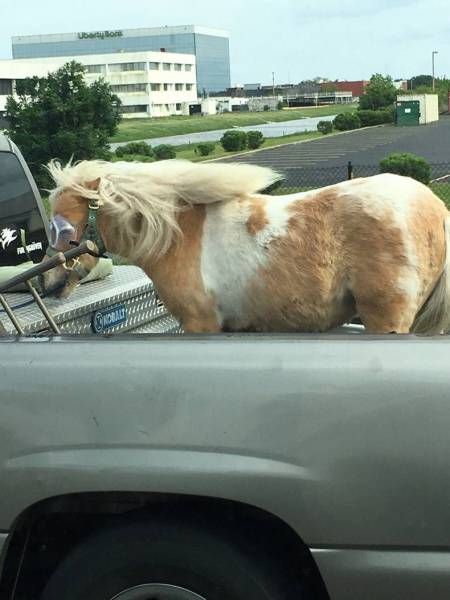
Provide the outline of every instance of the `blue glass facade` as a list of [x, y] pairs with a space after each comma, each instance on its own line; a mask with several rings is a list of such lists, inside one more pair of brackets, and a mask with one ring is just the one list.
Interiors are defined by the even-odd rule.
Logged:
[[17, 43], [13, 41], [12, 48], [13, 58], [36, 58], [60, 56], [75, 56], [140, 51], [159, 51], [163, 48], [168, 52], [195, 54], [197, 66], [197, 84], [199, 91], [220, 91], [230, 87], [230, 73], [229, 40], [225, 37], [193, 32], [191, 33], [178, 33], [163, 35], [121, 36], [113, 37], [80, 39], [76, 38], [54, 41], [50, 37], [47, 42], [43, 36], [42, 41], [33, 41]]
[[228, 38], [220, 37], [215, 37], [203, 34], [195, 34], [195, 51], [197, 63], [197, 83], [199, 91], [220, 91], [225, 90], [231, 86], [230, 75], [229, 42]]

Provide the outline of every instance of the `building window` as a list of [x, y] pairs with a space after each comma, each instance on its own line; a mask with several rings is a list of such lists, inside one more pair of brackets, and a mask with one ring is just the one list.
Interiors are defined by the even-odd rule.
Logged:
[[145, 62], [133, 62], [131, 63], [125, 63], [109, 64], [109, 72], [115, 72], [138, 71], [145, 71]]
[[149, 62], [150, 70], [159, 70], [160, 68], [160, 63], [156, 62]]
[[192, 69], [192, 65], [190, 64], [185, 64], [185, 71], [190, 72]]
[[12, 95], [12, 79], [0, 79], [0, 95]]
[[164, 87], [164, 91], [170, 91], [172, 88], [172, 84], [165, 83], [164, 85], [163, 83]]
[[106, 65], [85, 65], [86, 73], [89, 74], [105, 74], [106, 72]]
[[174, 68], [175, 71], [181, 71], [182, 69], [182, 64], [175, 63]]
[[193, 85], [191, 84], [186, 84], [186, 90], [188, 91], [192, 91], [192, 89]]
[[176, 83], [175, 86], [175, 90], [178, 91], [182, 91], [183, 89], [183, 84], [179, 83]]
[[121, 93], [142, 92], [146, 92], [147, 88], [145, 83], [141, 83], [137, 84], [129, 84], [111, 85], [111, 90], [115, 93]]
[[149, 110], [147, 105], [133, 105], [123, 106], [123, 104], [120, 108], [120, 112], [123, 113], [145, 113]]
[[181, 103], [177, 103], [176, 105], [176, 109], [177, 111], [181, 111], [182, 107]]
[[166, 71], [170, 71], [171, 69], [171, 63], [163, 63], [163, 70]]
[[166, 110], [169, 111], [170, 109], [170, 108], [169, 104], [166, 104], [164, 105]]
[[161, 84], [157, 83], [152, 83], [150, 84], [151, 88], [151, 91], [160, 91], [161, 89]]

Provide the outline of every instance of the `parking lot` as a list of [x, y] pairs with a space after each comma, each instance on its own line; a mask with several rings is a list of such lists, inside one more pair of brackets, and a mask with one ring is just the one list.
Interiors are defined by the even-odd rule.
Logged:
[[432, 124], [414, 127], [397, 127], [390, 125], [375, 127], [343, 133], [306, 142], [292, 144], [234, 157], [226, 160], [246, 162], [270, 167], [284, 171], [289, 169], [334, 167], [344, 165], [349, 161], [356, 165], [378, 165], [379, 161], [387, 155], [393, 152], [411, 152], [422, 156], [431, 163], [450, 163], [450, 116], [441, 116], [440, 121]]

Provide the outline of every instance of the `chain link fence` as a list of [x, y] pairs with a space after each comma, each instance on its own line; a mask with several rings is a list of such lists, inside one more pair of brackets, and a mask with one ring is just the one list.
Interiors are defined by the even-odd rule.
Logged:
[[[281, 182], [274, 185], [269, 191], [276, 195], [293, 193], [299, 191], [305, 191], [332, 185], [353, 178], [374, 176], [380, 172], [378, 165], [353, 165], [351, 162], [343, 165], [322, 168], [312, 167], [306, 167], [279, 169], [286, 177]], [[430, 165], [431, 171], [431, 181], [429, 186], [445, 203], [450, 209], [450, 163], [435, 163]]]

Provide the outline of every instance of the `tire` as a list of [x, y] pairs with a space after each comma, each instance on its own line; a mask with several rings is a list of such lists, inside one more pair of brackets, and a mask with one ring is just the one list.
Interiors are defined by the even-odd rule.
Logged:
[[278, 565], [277, 557], [270, 561], [255, 548], [250, 550], [226, 533], [208, 530], [183, 522], [173, 522], [156, 521], [129, 524], [102, 532], [85, 540], [64, 559], [51, 577], [40, 600], [307, 600], [294, 577], [283, 570], [283, 564]]

